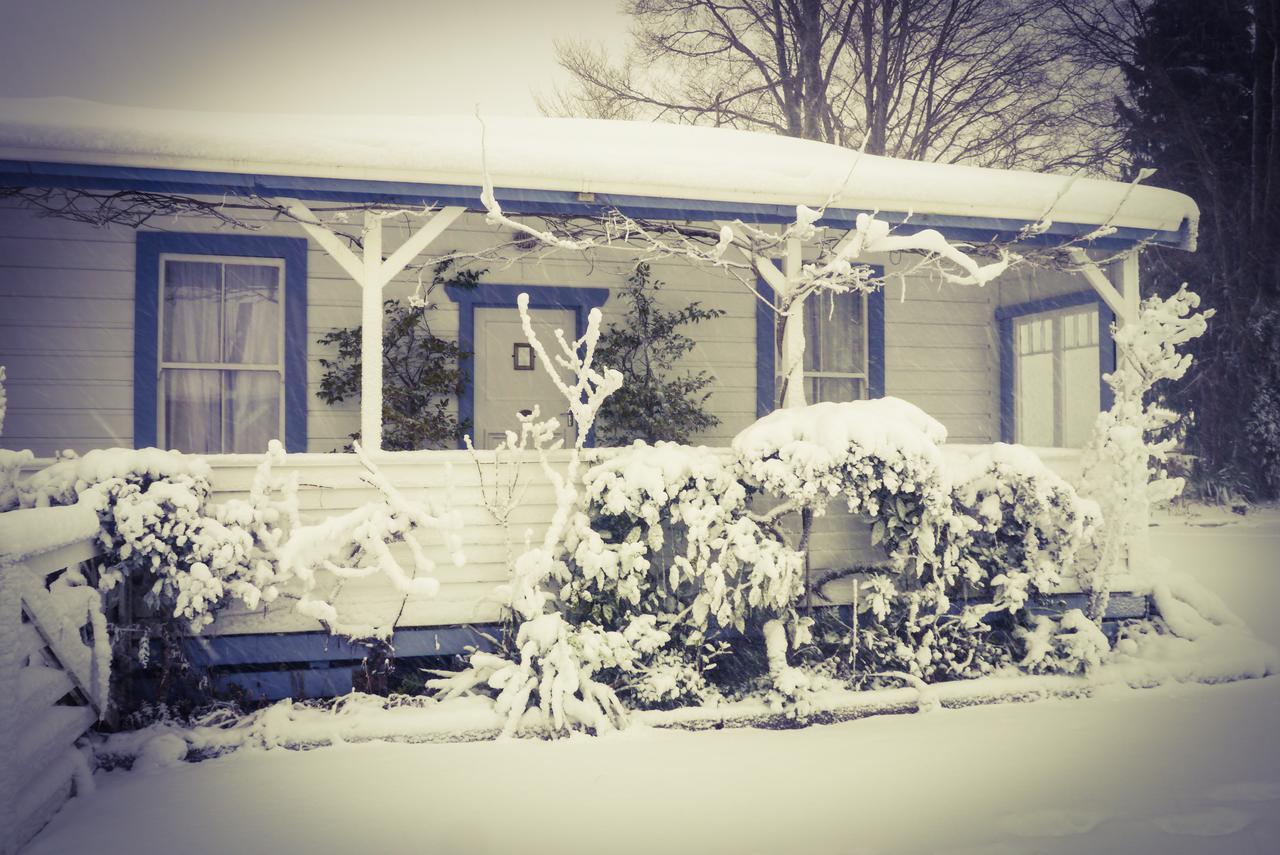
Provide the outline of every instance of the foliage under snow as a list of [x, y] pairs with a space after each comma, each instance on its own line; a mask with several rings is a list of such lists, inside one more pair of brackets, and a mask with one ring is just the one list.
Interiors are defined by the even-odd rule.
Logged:
[[1103, 377], [1115, 392], [1112, 408], [1100, 414], [1084, 452], [1081, 492], [1098, 502], [1106, 524], [1086, 579], [1092, 592], [1089, 616], [1099, 621], [1106, 610], [1112, 577], [1128, 563], [1130, 572], [1147, 569], [1134, 564], [1143, 561], [1150, 508], [1178, 496], [1183, 487], [1183, 478], [1169, 478], [1163, 464], [1177, 440], [1166, 431], [1180, 419], [1178, 414], [1146, 398], [1161, 382], [1182, 378], [1191, 364], [1191, 354], [1179, 354], [1178, 347], [1203, 334], [1213, 310], [1196, 312], [1200, 299], [1184, 285], [1168, 298], [1153, 296], [1143, 302], [1137, 318], [1116, 328], [1114, 335], [1117, 353], [1117, 370]]

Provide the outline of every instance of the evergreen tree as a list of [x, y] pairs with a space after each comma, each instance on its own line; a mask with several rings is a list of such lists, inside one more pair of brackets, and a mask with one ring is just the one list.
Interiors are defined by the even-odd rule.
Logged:
[[[464, 378], [461, 363], [472, 355], [460, 350], [456, 342], [436, 336], [431, 330], [425, 305], [406, 305], [394, 299], [384, 302], [383, 353], [383, 447], [388, 450], [409, 450], [455, 447], [470, 425], [451, 412], [451, 403], [463, 389]], [[319, 344], [337, 346], [337, 355], [332, 359], [320, 358], [319, 363], [325, 370], [317, 395], [328, 404], [359, 398], [361, 371], [361, 327], [333, 329], [319, 338]], [[451, 261], [436, 266], [429, 293], [445, 282], [473, 288], [483, 271], [451, 270]]]
[[691, 435], [719, 425], [719, 419], [705, 410], [711, 376], [705, 371], [677, 373], [674, 365], [694, 348], [695, 342], [678, 331], [682, 327], [718, 317], [724, 313], [717, 309], [705, 309], [696, 301], [674, 313], [662, 310], [656, 297], [663, 283], [650, 277], [648, 264], [639, 264], [620, 295], [628, 307], [620, 323], [611, 324], [603, 331], [596, 354], [597, 361], [622, 372], [626, 383], [606, 400], [598, 414], [596, 426], [601, 445], [626, 445], [639, 438], [651, 443], [663, 439], [687, 444]]
[[1200, 481], [1262, 498], [1280, 491], [1280, 164], [1280, 120], [1274, 95], [1276, 3], [1268, 0], [1156, 0], [1143, 11], [1131, 61], [1124, 68], [1130, 98], [1119, 111], [1135, 166], [1157, 168], [1157, 184], [1190, 194], [1201, 207], [1198, 251], [1193, 255], [1170, 250], [1149, 254], [1145, 280], [1157, 292], [1168, 295], [1186, 280], [1217, 313], [1207, 334], [1191, 345], [1197, 361], [1171, 395], [1171, 404], [1187, 414], [1187, 447], [1200, 460]]

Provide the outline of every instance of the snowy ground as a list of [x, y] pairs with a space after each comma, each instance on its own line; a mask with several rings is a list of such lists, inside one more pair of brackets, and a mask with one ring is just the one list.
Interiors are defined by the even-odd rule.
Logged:
[[[365, 744], [305, 751], [243, 751], [212, 761], [155, 771], [100, 774], [97, 794], [69, 804], [26, 853], [206, 853], [455, 852], [733, 852], [1234, 853], [1280, 853], [1280, 677], [1213, 686], [1177, 685], [1145, 690], [1112, 690], [1090, 700], [1053, 700], [867, 719], [794, 731], [730, 730], [695, 733], [640, 729], [600, 739], [431, 745]], [[1280, 510], [1242, 517], [1161, 517], [1152, 533], [1157, 550], [1210, 584], [1265, 638], [1280, 645]]]

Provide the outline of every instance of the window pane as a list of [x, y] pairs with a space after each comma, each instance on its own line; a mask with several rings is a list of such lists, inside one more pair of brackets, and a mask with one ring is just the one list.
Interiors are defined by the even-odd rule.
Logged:
[[1078, 348], [1064, 352], [1062, 369], [1063, 395], [1062, 433], [1064, 447], [1083, 447], [1087, 442], [1100, 409], [1099, 350], [1096, 346]]
[[281, 330], [278, 278], [278, 268], [268, 266], [240, 264], [226, 264], [225, 271], [223, 362], [269, 364], [278, 362]]
[[840, 294], [816, 294], [805, 300], [805, 334], [806, 338], [805, 369], [811, 371], [860, 373], [864, 371], [864, 327], [862, 317], [862, 295], [854, 293]]
[[164, 361], [177, 362], [220, 362], [219, 306], [221, 289], [221, 265], [216, 263], [166, 260], [164, 264], [162, 353]]
[[270, 440], [280, 438], [280, 376], [276, 372], [256, 371], [225, 371], [223, 372], [226, 405], [223, 410], [224, 453], [259, 453], [265, 451]]
[[1034, 446], [1054, 446], [1054, 408], [1053, 353], [1038, 353], [1019, 357], [1017, 367], [1016, 411], [1017, 442]]
[[830, 402], [844, 402], [861, 400], [863, 396], [862, 380], [855, 378], [847, 378], [807, 377], [806, 382], [806, 397], [809, 403]]
[[218, 453], [222, 451], [221, 423], [221, 397], [220, 372], [214, 370], [165, 369], [163, 373], [164, 417], [165, 434], [161, 443], [164, 447], [190, 453]]

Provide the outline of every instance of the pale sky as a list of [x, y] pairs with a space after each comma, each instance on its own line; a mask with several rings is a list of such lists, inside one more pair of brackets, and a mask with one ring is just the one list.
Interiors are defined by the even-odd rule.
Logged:
[[554, 38], [581, 37], [620, 50], [626, 41], [626, 20], [614, 0], [263, 0], [0, 0], [0, 96], [71, 96], [128, 105], [227, 111], [374, 113], [471, 113], [478, 102], [484, 112], [495, 115], [537, 115], [532, 92], [549, 91], [562, 74], [554, 60]]

